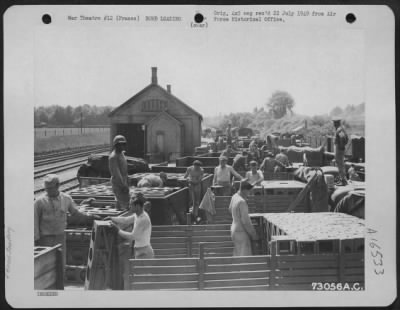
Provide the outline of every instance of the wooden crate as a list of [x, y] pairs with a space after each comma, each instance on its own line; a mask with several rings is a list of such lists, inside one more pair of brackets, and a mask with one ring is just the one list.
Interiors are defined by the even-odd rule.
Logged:
[[66, 265], [86, 265], [88, 260], [88, 256], [92, 232], [92, 228], [81, 228], [77, 229], [65, 229], [66, 241]]
[[[205, 156], [207, 157], [193, 156], [186, 156], [188, 157], [177, 158], [176, 161], [176, 166], [179, 167], [187, 167], [191, 165], [192, 165], [195, 160], [198, 160], [202, 162], [203, 166], [208, 167], [215, 167], [219, 165], [219, 156], [215, 157]], [[232, 166], [233, 162], [233, 157], [229, 157], [227, 164]]]
[[34, 290], [64, 289], [63, 270], [63, 262], [62, 245], [57, 245], [53, 247], [34, 247]]
[[294, 179], [294, 175], [293, 172], [264, 172], [264, 180], [292, 180]]
[[[151, 167], [151, 171], [155, 173], [161, 172], [170, 173], [185, 173], [187, 169], [188, 166], [169, 166], [161, 164], [162, 165], [154, 165]], [[214, 172], [215, 167], [213, 166], [209, 167], [203, 166], [202, 167], [205, 173], [213, 174]]]
[[93, 227], [91, 237], [85, 281], [85, 290], [102, 290], [106, 289], [114, 272], [112, 262], [113, 255], [118, 255], [117, 246], [117, 234], [116, 230], [109, 226], [108, 222], [102, 221], [95, 221]]
[[[151, 210], [149, 214], [154, 225], [174, 224], [186, 224], [186, 214], [189, 208], [189, 195], [188, 188], [171, 187], [155, 188], [139, 188], [131, 187], [130, 191], [132, 195], [141, 192], [152, 204]], [[115, 202], [115, 198], [111, 188], [111, 186], [97, 185], [93, 185], [87, 188], [77, 190], [70, 193], [71, 197], [78, 203], [85, 199], [92, 197], [96, 199], [96, 204], [106, 204], [109, 202]], [[106, 216], [115, 216], [120, 215], [119, 211], [111, 208], [100, 210]]]
[[103, 185], [110, 185], [110, 178], [92, 177], [78, 177], [79, 185], [80, 188], [84, 188], [89, 186], [92, 185], [102, 184]]
[[[364, 233], [365, 226], [363, 220], [356, 217], [345, 214], [326, 212], [318, 213], [276, 213], [254, 214], [250, 216], [264, 218], [263, 227], [264, 236], [267, 242], [274, 240], [285, 240], [295, 240], [294, 250], [298, 255], [307, 254], [339, 253], [341, 245], [344, 253], [363, 253], [364, 249]], [[270, 247], [267, 253], [270, 253]]]
[[86, 271], [86, 265], [68, 265], [66, 266], [65, 275], [65, 281], [69, 283], [83, 284], [85, 283]]

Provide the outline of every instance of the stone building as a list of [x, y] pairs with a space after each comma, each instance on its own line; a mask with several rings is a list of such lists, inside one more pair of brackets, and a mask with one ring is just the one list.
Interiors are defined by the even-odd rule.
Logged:
[[170, 85], [165, 89], [158, 84], [157, 71], [157, 67], [152, 68], [151, 83], [109, 114], [111, 127], [111, 131], [110, 142], [116, 134], [123, 134], [128, 142], [126, 155], [130, 156], [146, 158], [151, 162], [173, 160], [180, 156], [193, 154], [195, 147], [200, 146], [201, 142], [201, 129], [202, 115], [183, 102], [172, 94]]

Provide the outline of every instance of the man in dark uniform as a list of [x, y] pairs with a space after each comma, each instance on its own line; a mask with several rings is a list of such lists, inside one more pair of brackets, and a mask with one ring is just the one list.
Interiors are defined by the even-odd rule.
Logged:
[[339, 172], [340, 184], [338, 185], [347, 185], [346, 171], [345, 169], [344, 158], [345, 148], [348, 141], [348, 137], [346, 132], [341, 124], [341, 120], [337, 118], [333, 119], [333, 121], [335, 129], [335, 157], [336, 163], [338, 167]]

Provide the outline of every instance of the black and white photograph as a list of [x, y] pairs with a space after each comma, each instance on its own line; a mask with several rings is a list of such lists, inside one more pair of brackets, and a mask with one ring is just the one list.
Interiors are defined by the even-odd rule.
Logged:
[[264, 306], [382, 306], [391, 304], [396, 296], [396, 179], [394, 61], [394, 14], [387, 6], [238, 5], [234, 6], [12, 6], [4, 14], [5, 265], [7, 302], [14, 307], [47, 307]]

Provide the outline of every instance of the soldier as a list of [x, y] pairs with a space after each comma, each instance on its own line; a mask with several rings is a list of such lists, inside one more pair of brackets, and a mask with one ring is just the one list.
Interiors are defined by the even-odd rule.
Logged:
[[338, 167], [340, 180], [338, 185], [347, 185], [346, 173], [345, 169], [344, 158], [345, 149], [346, 145], [348, 142], [348, 136], [344, 129], [341, 125], [341, 119], [336, 118], [332, 120], [335, 128], [335, 157], [336, 163]]
[[[49, 174], [45, 176], [44, 183], [46, 193], [37, 199], [34, 204], [34, 234], [35, 246], [54, 246], [58, 244], [62, 244], [63, 258], [63, 267], [65, 267], [66, 259], [66, 242], [64, 230], [66, 229], [67, 223], [67, 211], [72, 215], [79, 215], [85, 218], [96, 219], [101, 219], [101, 217], [97, 215], [88, 215], [78, 210], [76, 205], [71, 196], [59, 191], [60, 183], [58, 175], [54, 174]], [[90, 204], [96, 199], [90, 198], [81, 202], [81, 204], [89, 203]]]
[[111, 175], [111, 182], [113, 191], [117, 201], [116, 206], [117, 210], [125, 209], [129, 209], [129, 189], [127, 165], [127, 161], [123, 153], [126, 147], [127, 142], [124, 136], [120, 135], [116, 135], [113, 140], [113, 150], [109, 156], [109, 168]]

